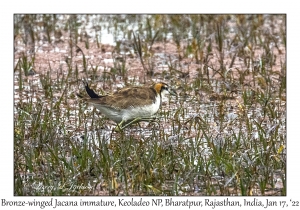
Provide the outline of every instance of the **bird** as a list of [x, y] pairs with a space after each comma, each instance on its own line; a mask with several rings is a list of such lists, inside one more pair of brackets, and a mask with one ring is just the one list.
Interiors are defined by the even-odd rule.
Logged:
[[166, 83], [162, 82], [157, 82], [150, 86], [138, 86], [126, 87], [119, 90], [109, 95], [98, 95], [91, 89], [86, 81], [83, 81], [86, 91], [90, 98], [85, 98], [81, 95], [77, 94], [78, 97], [85, 100], [87, 103], [92, 105], [108, 118], [117, 123], [115, 130], [120, 131], [132, 124], [142, 121], [146, 121], [153, 120], [153, 116], [157, 113], [161, 106], [162, 102], [162, 98], [167, 94], [176, 96], [177, 94], [175, 90], [169, 87]]

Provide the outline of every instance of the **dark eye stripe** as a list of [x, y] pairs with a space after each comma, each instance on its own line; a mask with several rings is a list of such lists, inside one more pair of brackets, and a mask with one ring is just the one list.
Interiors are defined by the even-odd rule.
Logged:
[[168, 90], [168, 87], [166, 86], [162, 86], [162, 89]]

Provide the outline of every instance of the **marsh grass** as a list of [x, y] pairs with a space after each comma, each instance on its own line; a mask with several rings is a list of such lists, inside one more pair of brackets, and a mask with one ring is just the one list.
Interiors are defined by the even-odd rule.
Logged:
[[[236, 195], [286, 195], [286, 51], [285, 15], [95, 15], [15, 15], [14, 119], [14, 195]], [[100, 94], [110, 93], [123, 86], [149, 84], [153, 81], [164, 81], [176, 89], [179, 97], [170, 97], [164, 102], [155, 122], [144, 122], [134, 125], [119, 133], [113, 131], [115, 124], [104, 117], [98, 110], [83, 103], [76, 97], [76, 93], [85, 94], [80, 79], [88, 79], [91, 88]], [[102, 44], [100, 37], [104, 30], [114, 34], [116, 40], [122, 36], [123, 42], [116, 41], [116, 47]], [[89, 37], [86, 26], [89, 20], [96, 35]], [[32, 68], [35, 73], [29, 73]]]

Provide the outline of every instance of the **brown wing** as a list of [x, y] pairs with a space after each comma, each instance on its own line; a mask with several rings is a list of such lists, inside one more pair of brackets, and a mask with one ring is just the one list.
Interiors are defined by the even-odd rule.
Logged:
[[112, 107], [116, 109], [120, 109], [130, 107], [142, 106], [145, 105], [150, 104], [155, 102], [156, 92], [153, 88], [145, 87], [132, 87], [130, 88], [124, 88], [116, 92], [112, 95], [105, 96], [101, 98], [94, 99], [90, 99], [89, 102], [96, 104], [100, 104], [104, 106]]

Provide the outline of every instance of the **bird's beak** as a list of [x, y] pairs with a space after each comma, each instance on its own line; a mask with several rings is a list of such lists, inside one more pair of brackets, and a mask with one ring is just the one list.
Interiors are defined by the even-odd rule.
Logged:
[[170, 88], [169, 87], [168, 92], [171, 94], [169, 95], [177, 96], [177, 94], [175, 90]]

